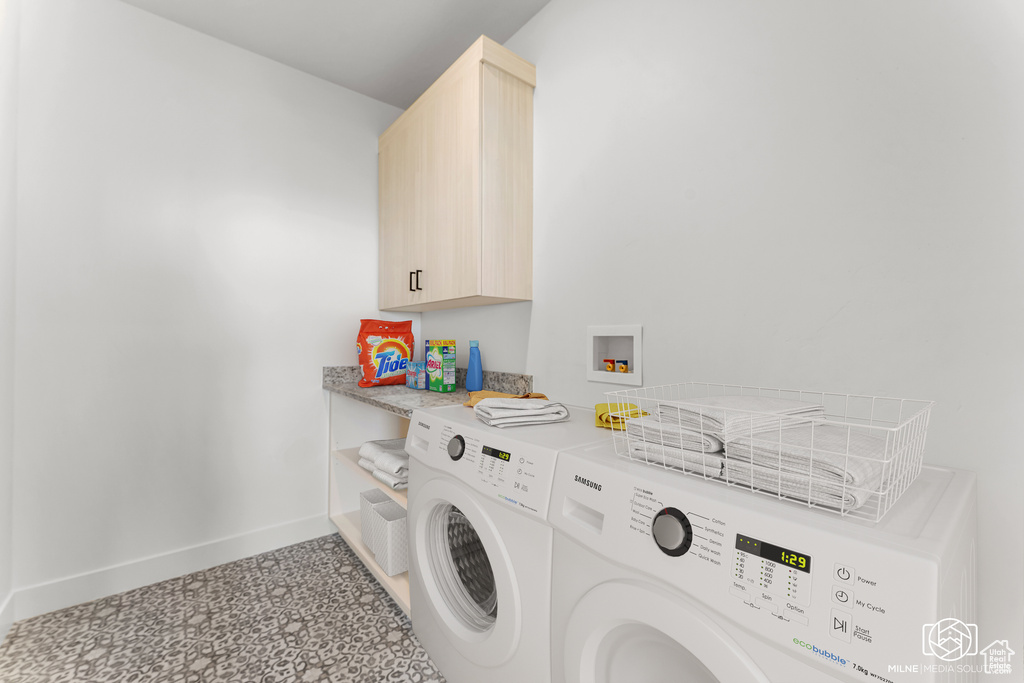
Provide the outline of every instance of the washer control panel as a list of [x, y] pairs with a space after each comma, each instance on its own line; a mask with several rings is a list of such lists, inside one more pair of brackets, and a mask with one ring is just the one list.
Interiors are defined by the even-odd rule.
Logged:
[[593, 415], [574, 409], [575, 416], [567, 422], [516, 429], [499, 429], [484, 425], [475, 418], [473, 411], [459, 406], [413, 412], [405, 448], [413, 460], [460, 481], [488, 498], [497, 500], [526, 514], [546, 519], [556, 458], [560, 448], [594, 441], [603, 436], [594, 434]]
[[[891, 511], [885, 529], [790, 505], [663, 468], [633, 463], [596, 446], [559, 452], [548, 517], [559, 534], [568, 538], [619, 569], [624, 577], [651, 577], [794, 657], [804, 657], [827, 670], [858, 680], [873, 677], [900, 683], [909, 680], [888, 670], [891, 663], [921, 650], [921, 627], [949, 614], [951, 601], [945, 599], [932, 542], [919, 531], [927, 522], [938, 539], [953, 525], [968, 531], [973, 517], [962, 509], [969, 496], [961, 488], [951, 507], [939, 504], [948, 480], [937, 478], [934, 483], [936, 522], [922, 521], [910, 507], [904, 520]], [[968, 565], [974, 550], [959, 539], [945, 561]], [[904, 536], [892, 532], [896, 523], [912, 530]], [[958, 581], [948, 592], [959, 592]], [[971, 538], [965, 530], [957, 538]]]
[[[546, 502], [547, 488], [538, 493], [538, 458], [526, 448], [518, 448], [501, 440], [471, 432], [457, 433], [457, 426], [444, 425], [440, 434], [439, 446], [443, 448], [451, 460], [461, 465], [458, 470], [461, 479], [483, 493], [490, 493], [507, 502], [529, 512], [541, 514], [542, 502]], [[544, 483], [549, 486], [549, 480]]]

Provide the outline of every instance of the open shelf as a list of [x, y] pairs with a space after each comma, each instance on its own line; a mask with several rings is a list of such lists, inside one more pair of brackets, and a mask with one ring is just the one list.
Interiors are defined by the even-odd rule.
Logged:
[[406, 614], [410, 615], [410, 600], [409, 577], [407, 572], [393, 576], [387, 576], [376, 561], [373, 553], [362, 540], [360, 526], [360, 512], [356, 511], [344, 514], [334, 514], [329, 517], [337, 528], [341, 536], [355, 552], [360, 559], [389, 594]]
[[[358, 493], [371, 488], [380, 489], [404, 507], [408, 506], [406, 490], [396, 491], [374, 478], [369, 472], [358, 465], [358, 448], [331, 451], [330, 468], [329, 517], [341, 536], [404, 612], [410, 615], [410, 600], [408, 571], [393, 577], [386, 575], [376, 560], [374, 554], [362, 540], [360, 513], [358, 506]], [[345, 503], [352, 506], [354, 501], [354, 509], [346, 509]]]
[[403, 506], [407, 508], [407, 490], [394, 490], [373, 477], [371, 473], [358, 465], [359, 457], [357, 448], [351, 448], [331, 452], [332, 459], [350, 470], [349, 476], [355, 477], [362, 486], [361, 490], [372, 487], [379, 488]]

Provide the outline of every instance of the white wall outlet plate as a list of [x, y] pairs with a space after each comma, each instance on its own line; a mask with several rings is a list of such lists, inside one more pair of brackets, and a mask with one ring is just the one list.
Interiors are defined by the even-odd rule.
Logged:
[[588, 381], [642, 386], [642, 325], [604, 325], [587, 327], [586, 365]]

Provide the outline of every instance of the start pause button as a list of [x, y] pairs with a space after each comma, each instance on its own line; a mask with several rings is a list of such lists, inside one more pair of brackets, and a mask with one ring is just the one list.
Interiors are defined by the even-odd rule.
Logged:
[[832, 609], [830, 616], [830, 634], [834, 637], [847, 643], [851, 643], [851, 637], [853, 628], [851, 615], [840, 610]]

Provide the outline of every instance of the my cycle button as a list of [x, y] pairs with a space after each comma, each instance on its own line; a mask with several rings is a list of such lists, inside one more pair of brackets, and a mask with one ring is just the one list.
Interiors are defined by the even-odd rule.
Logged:
[[832, 598], [834, 602], [840, 605], [849, 605], [853, 603], [853, 592], [841, 586], [834, 585], [832, 591]]
[[834, 567], [834, 578], [837, 580], [850, 585], [854, 584], [856, 575], [854, 569], [843, 564], [836, 563]]

